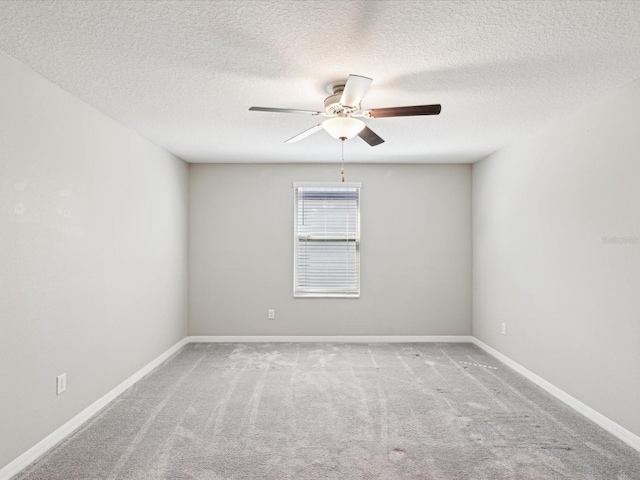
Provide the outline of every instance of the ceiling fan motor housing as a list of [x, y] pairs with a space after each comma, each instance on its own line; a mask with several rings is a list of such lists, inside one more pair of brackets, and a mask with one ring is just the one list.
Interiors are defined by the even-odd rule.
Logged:
[[340, 102], [345, 85], [345, 82], [339, 83], [336, 82], [327, 86], [329, 92], [333, 91], [333, 94], [327, 97], [324, 101], [324, 109], [327, 115], [334, 115], [343, 116], [350, 115], [357, 112], [360, 108], [360, 106], [346, 106], [341, 104]]

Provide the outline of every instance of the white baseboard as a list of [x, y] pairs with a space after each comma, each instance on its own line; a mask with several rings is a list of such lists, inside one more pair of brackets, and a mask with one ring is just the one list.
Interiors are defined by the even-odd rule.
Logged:
[[99, 411], [130, 387], [141, 379], [188, 343], [188, 337], [186, 337], [131, 376], [52, 433], [39, 442], [0, 470], [0, 480], [7, 480], [21, 471], [61, 441], [63, 440]]
[[575, 410], [613, 435], [626, 443], [636, 450], [640, 452], [640, 437], [631, 432], [607, 417], [598, 412], [567, 393], [496, 350], [483, 342], [472, 336], [472, 342], [481, 348], [514, 370]]
[[188, 337], [188, 343], [301, 343], [393, 343], [472, 343], [472, 337], [463, 335], [455, 335], [453, 336], [192, 336]]

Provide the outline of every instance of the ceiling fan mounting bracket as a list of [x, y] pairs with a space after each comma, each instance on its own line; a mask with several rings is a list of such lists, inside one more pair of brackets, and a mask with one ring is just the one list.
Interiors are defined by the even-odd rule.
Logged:
[[332, 95], [335, 94], [342, 93], [344, 89], [346, 84], [346, 80], [338, 80], [340, 81], [335, 81], [327, 84], [325, 87], [325, 92]]

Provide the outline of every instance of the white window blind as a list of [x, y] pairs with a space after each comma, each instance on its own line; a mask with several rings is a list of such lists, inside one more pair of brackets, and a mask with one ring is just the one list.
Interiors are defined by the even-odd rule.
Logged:
[[309, 184], [305, 183], [294, 183], [295, 210], [294, 231], [294, 297], [360, 297], [360, 183]]

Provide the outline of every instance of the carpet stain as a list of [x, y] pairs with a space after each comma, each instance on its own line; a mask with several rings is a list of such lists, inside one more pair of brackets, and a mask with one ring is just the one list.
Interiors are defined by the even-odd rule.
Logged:
[[399, 448], [394, 448], [389, 454], [389, 460], [394, 463], [396, 463], [402, 460], [405, 456], [405, 452], [403, 449]]

